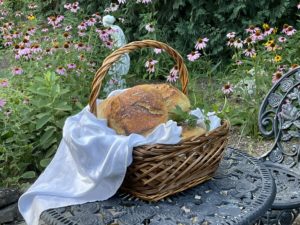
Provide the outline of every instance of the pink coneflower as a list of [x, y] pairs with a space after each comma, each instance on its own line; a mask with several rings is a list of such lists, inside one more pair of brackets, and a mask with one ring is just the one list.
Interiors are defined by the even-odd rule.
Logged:
[[255, 39], [254, 41], [251, 37], [247, 37], [244, 41], [244, 45], [245, 44], [249, 45], [255, 43]]
[[281, 71], [277, 71], [273, 74], [272, 79], [272, 83], [274, 84], [279, 80], [282, 78], [283, 73]]
[[21, 45], [18, 51], [18, 55], [23, 56], [21, 55], [26, 55], [31, 53], [31, 49], [27, 47], [26, 47], [23, 45]]
[[179, 77], [178, 74], [179, 76], [179, 71], [177, 66], [174, 66], [171, 70], [169, 75], [167, 77], [167, 81], [170, 82], [176, 82]]
[[227, 42], [226, 45], [230, 47], [234, 46], [235, 40], [234, 38], [230, 38]]
[[66, 73], [66, 69], [64, 67], [60, 66], [56, 69], [56, 73], [60, 75], [64, 75]]
[[236, 32], [229, 32], [231, 33], [227, 33], [226, 36], [226, 37], [230, 39], [231, 38], [235, 38], [236, 34]]
[[96, 31], [99, 35], [100, 39], [104, 42], [109, 40], [109, 33], [105, 30], [97, 29]]
[[3, 108], [6, 104], [7, 103], [5, 99], [0, 99], [0, 111], [2, 107]]
[[5, 80], [0, 81], [0, 87], [8, 87], [9, 83], [8, 80], [5, 79]]
[[0, 5], [3, 5], [4, 4], [4, 0], [0, 0]]
[[236, 63], [236, 65], [242, 65], [244, 63], [240, 60], [237, 60]]
[[96, 22], [97, 22], [95, 18], [91, 18], [86, 22], [88, 26], [94, 26]]
[[154, 26], [152, 25], [154, 24], [149, 23], [147, 25], [146, 23], [145, 29], [149, 32], [154, 32], [155, 30]]
[[85, 44], [81, 42], [80, 42], [78, 43], [77, 43], [74, 45], [75, 49], [80, 50], [78, 51], [83, 50], [85, 49]]
[[42, 50], [39, 44], [35, 44], [31, 46], [31, 52], [33, 53], [37, 53], [42, 52]]
[[48, 28], [44, 28], [40, 30], [44, 33], [46, 33], [50, 30]]
[[298, 3], [297, 8], [300, 9], [300, 3]]
[[256, 30], [260, 28], [253, 26], [255, 25], [250, 25], [246, 30], [246, 32], [251, 34], [255, 33]]
[[255, 41], [259, 41], [264, 39], [264, 35], [262, 33], [260, 29], [256, 29], [255, 31], [251, 36], [251, 38]]
[[65, 27], [65, 31], [67, 32], [71, 30], [73, 28], [71, 27], [73, 26], [69, 25]]
[[71, 12], [76, 13], [78, 13], [76, 12], [80, 9], [79, 4], [80, 3], [77, 2], [73, 3], [70, 9]]
[[238, 40], [235, 40], [233, 44], [235, 48], [243, 48], [243, 43], [240, 39], [236, 39]]
[[254, 48], [248, 48], [242, 52], [246, 55], [244, 56], [250, 57], [254, 57], [256, 54], [256, 52]]
[[13, 42], [11, 41], [7, 41], [9, 42], [4, 42], [4, 45], [5, 47], [12, 46]]
[[296, 29], [293, 28], [293, 26], [289, 26], [286, 30], [285, 34], [286, 32], [286, 35], [291, 36], [296, 33]]
[[193, 62], [199, 58], [201, 54], [197, 51], [192, 51], [191, 53], [187, 55], [188, 60], [192, 62]]
[[83, 22], [79, 24], [77, 28], [80, 30], [87, 30], [87, 26], [86, 23]]
[[284, 73], [287, 68], [287, 66], [285, 65], [280, 65], [277, 67], [277, 71], [279, 71], [283, 73]]
[[209, 40], [209, 39], [205, 37], [206, 38], [199, 38], [197, 41], [196, 46], [195, 44], [195, 49], [198, 50], [204, 49], [207, 45], [207, 43]]
[[75, 69], [76, 68], [76, 64], [72, 63], [71, 63], [67, 65], [68, 69]]
[[284, 37], [280, 36], [279, 38], [278, 36], [278, 41], [282, 43], [286, 42], [288, 40]]
[[222, 92], [226, 95], [228, 95], [232, 93], [233, 91], [233, 84], [232, 86], [229, 82], [222, 87]]
[[158, 54], [162, 53], [163, 49], [158, 48], [154, 48], [154, 52], [157, 54]]
[[109, 40], [107, 41], [104, 42], [104, 43], [107, 48], [112, 49], [113, 47], [113, 41]]
[[13, 76], [14, 75], [21, 75], [23, 73], [23, 69], [19, 67], [16, 67], [12, 69]]
[[72, 6], [72, 4], [70, 3], [66, 3], [65, 5], [64, 3], [64, 8], [68, 10], [70, 10]]
[[273, 33], [274, 32], [274, 28], [266, 27], [263, 35], [266, 36], [267, 36]]
[[147, 66], [147, 72], [152, 73], [156, 72], [155, 71], [155, 65], [150, 64], [148, 68]]
[[158, 63], [158, 61], [156, 60], [150, 59], [146, 61], [145, 66], [145, 67], [149, 67], [150, 65], [154, 65]]
[[92, 16], [98, 19], [101, 19], [101, 16], [99, 12], [97, 12], [92, 15]]
[[79, 30], [78, 33], [79, 36], [81, 37], [86, 36], [86, 32], [83, 30]]
[[16, 31], [12, 34], [12, 38], [20, 38], [22, 35], [22, 33], [17, 31]]

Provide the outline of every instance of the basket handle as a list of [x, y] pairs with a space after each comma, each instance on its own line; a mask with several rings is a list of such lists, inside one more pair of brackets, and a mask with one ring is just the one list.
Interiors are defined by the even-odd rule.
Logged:
[[95, 75], [94, 79], [92, 83], [92, 90], [90, 95], [89, 100], [90, 111], [97, 117], [97, 112], [96, 101], [100, 91], [101, 87], [102, 81], [109, 70], [113, 63], [117, 61], [123, 54], [132, 52], [133, 50], [142, 48], [149, 47], [164, 49], [175, 61], [178, 68], [182, 89], [182, 93], [187, 94], [188, 72], [185, 64], [181, 55], [175, 50], [166, 44], [158, 41], [152, 40], [144, 40], [142, 41], [137, 41], [129, 43], [111, 53], [103, 62], [101, 67], [97, 71]]

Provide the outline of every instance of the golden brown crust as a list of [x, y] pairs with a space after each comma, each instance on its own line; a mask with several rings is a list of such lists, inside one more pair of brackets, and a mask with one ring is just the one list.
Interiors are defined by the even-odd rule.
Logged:
[[150, 87], [148, 86], [153, 87], [160, 92], [167, 107], [168, 111], [169, 112], [176, 108], [176, 105], [178, 105], [182, 110], [186, 112], [190, 110], [191, 105], [189, 100], [188, 97], [175, 87], [171, 85], [167, 84], [146, 84], [144, 85], [139, 85], [140, 87], [145, 88]]
[[202, 135], [206, 133], [206, 130], [204, 128], [197, 126], [193, 128], [190, 128], [186, 126], [183, 126], [182, 129], [182, 139], [190, 138], [191, 137], [198, 136]]
[[168, 118], [168, 112], [166, 106], [160, 93], [155, 88], [150, 86], [142, 89], [139, 85], [134, 87], [129, 89], [116, 96], [111, 97], [105, 100], [100, 104], [98, 106], [98, 110], [97, 116], [100, 118], [106, 118], [108, 121], [108, 126], [116, 130], [118, 134], [128, 135], [134, 133], [145, 135], [149, 133], [157, 126], [162, 123], [166, 122]]

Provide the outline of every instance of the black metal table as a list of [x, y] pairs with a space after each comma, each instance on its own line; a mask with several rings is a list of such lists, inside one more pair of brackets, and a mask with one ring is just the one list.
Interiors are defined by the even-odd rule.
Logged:
[[217, 225], [222, 224], [226, 225], [237, 224], [245, 225], [252, 224], [268, 210], [274, 200], [276, 191], [274, 182], [270, 173], [267, 168], [256, 159], [246, 154], [236, 150], [228, 148], [218, 170], [213, 179], [181, 193], [163, 200], [156, 203], [150, 203], [139, 200], [129, 196], [123, 193], [119, 193], [110, 199], [102, 202], [95, 202], [48, 210], [41, 215], [41, 223], [51, 225], [99, 225], [103, 224], [124, 225], [146, 224], [153, 225], [186, 225], [190, 224]]

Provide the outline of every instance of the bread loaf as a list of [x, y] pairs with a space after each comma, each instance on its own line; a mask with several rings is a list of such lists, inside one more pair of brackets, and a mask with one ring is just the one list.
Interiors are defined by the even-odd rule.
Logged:
[[190, 138], [191, 137], [195, 136], [199, 136], [206, 133], [206, 130], [203, 128], [198, 126], [191, 128], [187, 126], [183, 126], [182, 129], [182, 139]]
[[102, 118], [106, 118], [108, 121], [108, 126], [112, 128], [119, 134], [124, 135], [128, 135], [134, 133], [145, 135], [149, 134], [154, 128], [160, 124], [165, 123], [168, 119], [168, 113], [166, 105], [162, 96], [160, 92], [154, 86], [148, 85], [150, 86], [136, 86], [127, 90], [116, 96], [109, 97], [97, 106], [97, 117]]
[[153, 87], [160, 92], [165, 103], [167, 107], [168, 112], [170, 112], [177, 107], [175, 106], [178, 105], [182, 110], [186, 112], [190, 110], [191, 105], [189, 100], [187, 96], [179, 90], [173, 86], [168, 84], [147, 84], [143, 85], [139, 85], [140, 87], [145, 88], [150, 86]]

